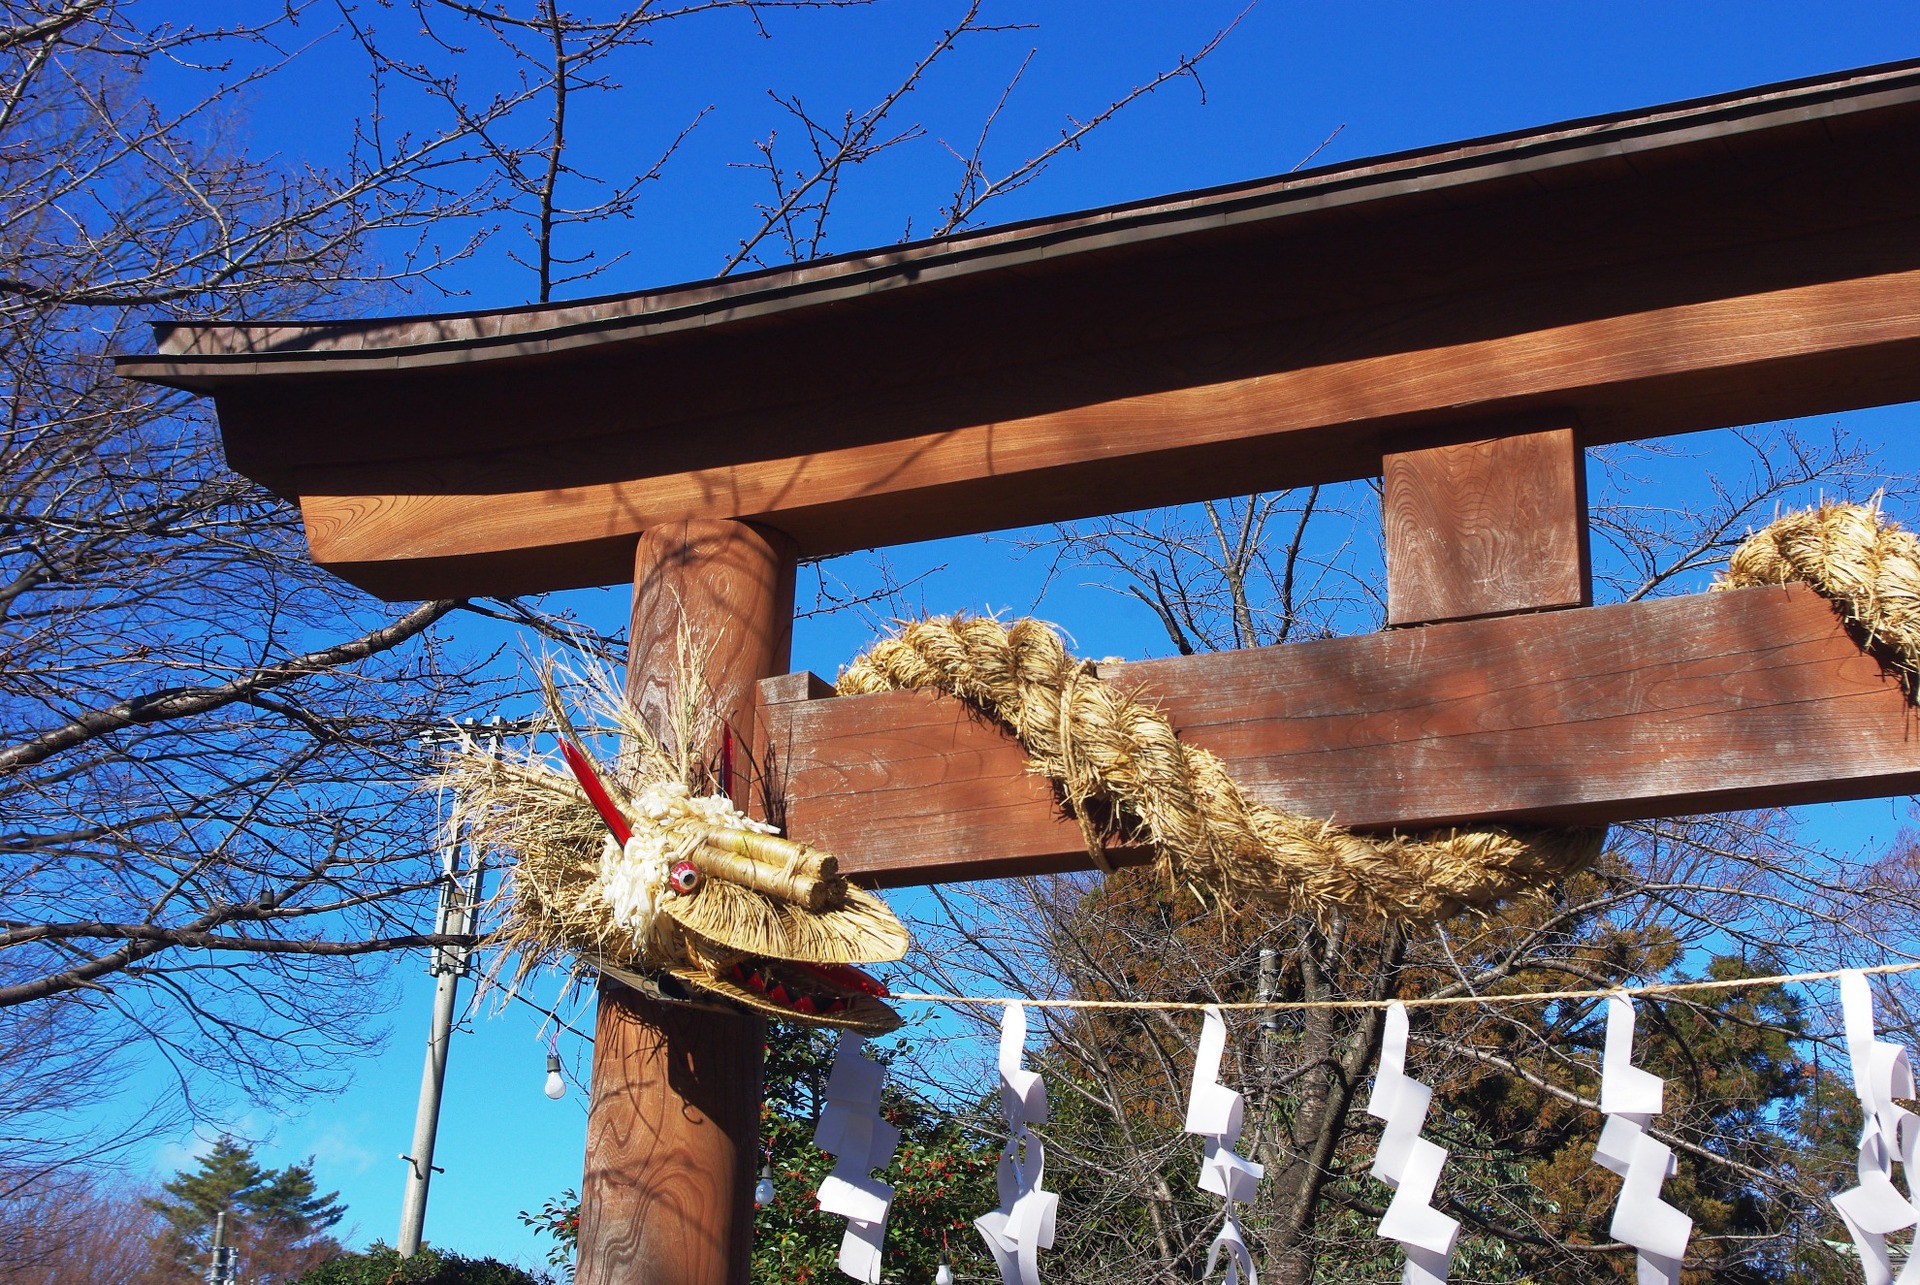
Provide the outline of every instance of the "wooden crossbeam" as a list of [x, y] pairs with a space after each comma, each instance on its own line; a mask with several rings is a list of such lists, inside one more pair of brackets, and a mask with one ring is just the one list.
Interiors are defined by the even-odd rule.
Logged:
[[[1920, 788], [1920, 723], [1893, 678], [1851, 638], [1826, 601], [1797, 585], [1466, 622], [1240, 652], [1100, 667], [1103, 677], [1154, 696], [1186, 740], [1220, 753], [1246, 788], [1266, 802], [1361, 828], [1419, 829], [1477, 820], [1584, 823], [1906, 793]], [[834, 851], [851, 874], [882, 887], [1089, 867], [1077, 826], [1060, 814], [1048, 785], [1025, 771], [1025, 756], [1010, 736], [950, 698], [911, 693], [823, 699], [824, 684], [807, 674], [767, 680], [760, 694], [790, 832]]]

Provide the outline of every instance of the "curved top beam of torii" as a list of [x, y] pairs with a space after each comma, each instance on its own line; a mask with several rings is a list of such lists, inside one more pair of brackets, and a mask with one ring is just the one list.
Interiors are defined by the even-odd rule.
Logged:
[[786, 532], [806, 555], [1378, 473], [1385, 455], [1419, 446], [1569, 424], [1587, 444], [1920, 398], [1920, 60], [711, 281], [561, 305], [402, 319], [158, 327], [159, 353], [119, 358], [123, 374], [213, 395], [232, 465], [302, 504], [315, 559], [389, 599], [511, 593], [627, 580], [639, 532], [681, 518], [745, 518]]

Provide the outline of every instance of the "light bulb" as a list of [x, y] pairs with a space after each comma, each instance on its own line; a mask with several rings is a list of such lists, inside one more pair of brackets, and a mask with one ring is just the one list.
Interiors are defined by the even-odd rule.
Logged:
[[556, 1054], [550, 1054], [547, 1058], [547, 1075], [544, 1088], [545, 1095], [550, 1099], [558, 1101], [565, 1096], [567, 1089], [561, 1073], [561, 1061]]
[[756, 1207], [763, 1206], [773, 1203], [777, 1194], [770, 1170], [770, 1166], [763, 1165], [759, 1179], [754, 1190], [754, 1199]]
[[954, 1285], [954, 1275], [949, 1265], [943, 1262], [938, 1267], [935, 1278], [935, 1285]]

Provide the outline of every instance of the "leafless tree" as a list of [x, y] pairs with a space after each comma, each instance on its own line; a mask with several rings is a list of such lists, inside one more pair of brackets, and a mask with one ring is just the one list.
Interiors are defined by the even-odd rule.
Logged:
[[[802, 161], [790, 166], [779, 146], [779, 130], [771, 131], [754, 145], [759, 157], [741, 165], [766, 177], [771, 195], [756, 206], [760, 219], [717, 273], [724, 276], [744, 266], [815, 259], [828, 252], [827, 225], [853, 170], [898, 147], [929, 137], [925, 124], [899, 120], [901, 107], [938, 65], [965, 41], [987, 34], [1025, 31], [1028, 25], [999, 18], [988, 0], [968, 0], [957, 21], [942, 31], [906, 74], [869, 106], [830, 115], [807, 105], [798, 95], [770, 92], [770, 96], [797, 128], [804, 144]], [[1171, 83], [1184, 80], [1200, 86], [1200, 66], [1224, 42], [1248, 10], [1243, 11], [1191, 53], [1178, 55], [1169, 65], [1084, 118], [1069, 117], [1054, 141], [1028, 151], [996, 178], [985, 160], [990, 138], [1038, 50], [1030, 50], [982, 118], [975, 141], [964, 154], [942, 138], [940, 145], [961, 167], [954, 193], [941, 210], [930, 236], [937, 239], [973, 226], [988, 205], [1031, 184], [1065, 155], [1077, 151], [1092, 134], [1129, 108]], [[770, 260], [763, 246], [776, 246], [777, 254]], [[910, 220], [901, 239], [913, 237]]]
[[72, 1168], [63, 1174], [31, 1177], [0, 1169], [0, 1285], [177, 1285], [179, 1276], [156, 1250], [161, 1221], [143, 1202], [144, 1191], [95, 1174], [87, 1176]]
[[[417, 789], [420, 733], [511, 696], [518, 666], [455, 640], [454, 622], [484, 615], [529, 630], [566, 628], [537, 603], [444, 600], [394, 608], [371, 602], [308, 563], [296, 507], [227, 470], [208, 408], [180, 394], [114, 379], [105, 355], [146, 347], [145, 321], [348, 314], [391, 304], [396, 291], [442, 288], [503, 222], [527, 237], [508, 246], [542, 301], [614, 265], [608, 226], [636, 215], [642, 193], [701, 115], [666, 123], [651, 161], [610, 179], [575, 164], [580, 113], [606, 97], [668, 22], [730, 14], [756, 39], [773, 11], [855, 6], [859, 0], [705, 0], [620, 6], [581, 18], [551, 0], [477, 4], [456, 0], [280, 0], [220, 26], [166, 0], [0, 0], [0, 494], [0, 1124], [8, 1163], [34, 1175], [129, 1137], [84, 1126], [111, 1113], [65, 1109], [117, 1084], [129, 1059], [158, 1057], [175, 1070], [180, 1110], [218, 1109], [225, 1094], [268, 1102], [336, 1081], [341, 1061], [376, 1038], [366, 1018], [392, 951], [432, 943], [434, 807]], [[367, 72], [365, 104], [340, 155], [310, 164], [248, 152], [243, 99], [266, 92], [311, 42], [350, 41]], [[907, 69], [884, 111], [855, 120], [804, 188], [823, 223], [847, 172], [935, 57], [987, 25], [964, 3], [946, 37]], [[788, 236], [798, 203], [751, 212], [736, 267], [777, 244], [790, 256], [821, 253], [823, 235]], [[503, 59], [464, 60], [482, 45]]]
[[[467, 212], [484, 194], [450, 192], [438, 179], [464, 145], [452, 134], [363, 147], [326, 171], [247, 157], [231, 140], [235, 97], [274, 72], [296, 7], [264, 9], [256, 26], [159, 25], [124, 0], [0, 4], [0, 385], [0, 479], [0, 816], [0, 1044], [10, 1052], [0, 1106], [11, 1133], [37, 1121], [47, 1156], [8, 1155], [28, 1167], [72, 1151], [71, 1116], [43, 1111], [42, 1078], [99, 1089], [115, 1081], [134, 1032], [170, 1060], [189, 1089], [207, 1064], [230, 1067], [241, 1090], [266, 1098], [320, 1081], [336, 1055], [364, 1042], [365, 969], [326, 959], [412, 940], [418, 896], [431, 885], [430, 822], [411, 793], [410, 738], [487, 695], [474, 658], [454, 659], [430, 632], [461, 605], [447, 601], [390, 611], [341, 588], [306, 562], [295, 508], [228, 472], [206, 413], [180, 395], [119, 382], [103, 356], [145, 344], [141, 318], [187, 312], [224, 318], [358, 306], [397, 277], [445, 266], [445, 253], [383, 263], [367, 252], [375, 234], [414, 238], [438, 216]], [[164, 101], [146, 90], [154, 63], [180, 71], [196, 88]]]
[[[655, 181], [710, 108], [700, 110], [668, 134], [653, 162], [614, 179], [580, 168], [570, 150], [570, 116], [577, 121], [580, 98], [619, 90], [616, 67], [624, 57], [651, 44], [662, 26], [676, 21], [734, 10], [765, 36], [764, 15], [768, 12], [862, 7], [873, 0], [703, 0], [617, 9], [607, 17], [578, 17], [549, 0], [522, 5], [466, 3], [462, 0], [407, 0], [405, 7], [424, 35], [429, 52], [421, 58], [403, 57], [374, 27], [342, 7], [378, 81], [408, 84], [441, 109], [455, 131], [475, 139], [493, 176], [498, 209], [520, 224], [528, 244], [507, 249], [510, 257], [535, 275], [538, 301], [550, 301], [555, 291], [591, 281], [626, 259], [626, 250], [608, 252], [608, 224], [633, 220], [644, 187]], [[463, 55], [476, 39], [505, 53], [521, 95], [506, 91], [483, 99], [488, 109], [475, 110], [470, 82], [449, 72], [432, 54]], [[562, 239], [577, 229], [578, 248]], [[536, 110], [517, 110], [530, 101]]]

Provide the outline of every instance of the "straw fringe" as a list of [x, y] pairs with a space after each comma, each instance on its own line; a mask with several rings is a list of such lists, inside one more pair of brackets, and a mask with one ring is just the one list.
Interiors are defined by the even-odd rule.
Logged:
[[[1100, 679], [1088, 662], [1072, 659], [1055, 631], [1031, 618], [1011, 622], [956, 616], [908, 624], [852, 661], [838, 678], [842, 695], [919, 688], [954, 695], [1009, 727], [1029, 753], [1031, 769], [1054, 780], [1089, 841], [1089, 855], [1104, 869], [1106, 842], [1151, 844], [1165, 878], [1223, 906], [1255, 899], [1326, 920], [1338, 915], [1420, 926], [1538, 892], [1591, 864], [1603, 848], [1605, 828], [1549, 829], [1491, 826], [1414, 835], [1359, 835], [1328, 821], [1283, 811], [1249, 798], [1211, 752], [1183, 744], [1160, 710]], [[1804, 580], [1839, 605], [1853, 625], [1890, 652], [1911, 690], [1920, 671], [1920, 545], [1869, 506], [1832, 504], [1777, 520], [1736, 550], [1721, 588]]]
[[903, 958], [910, 945], [910, 937], [882, 900], [850, 885], [843, 890], [838, 904], [820, 911], [811, 911], [715, 878], [707, 882], [697, 896], [668, 898], [662, 905], [663, 912], [693, 934], [747, 955], [825, 964], [886, 962]]

